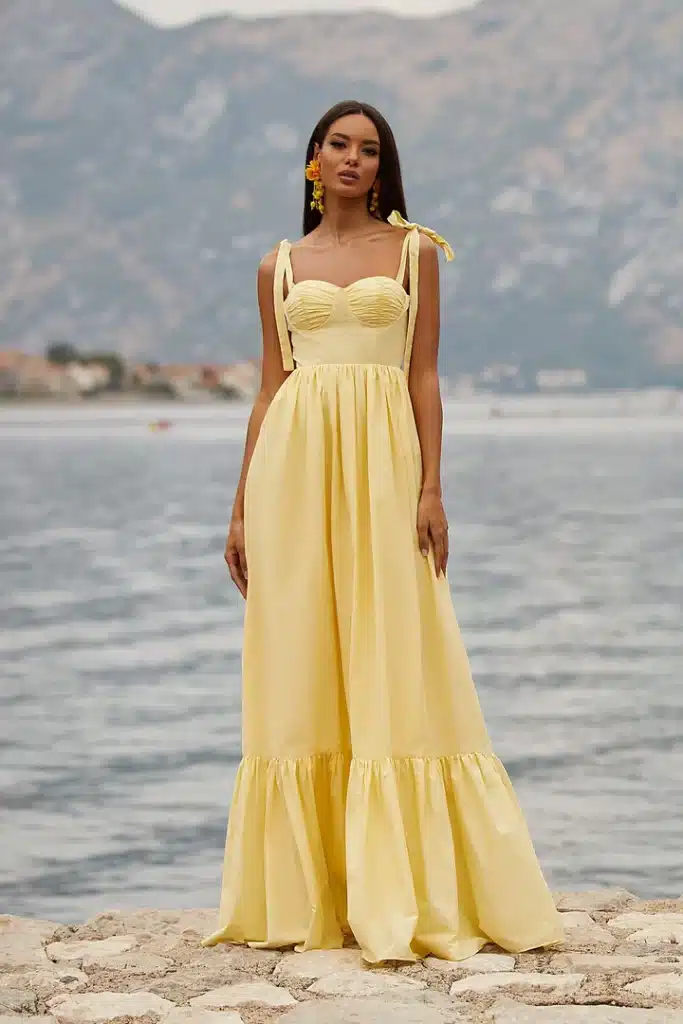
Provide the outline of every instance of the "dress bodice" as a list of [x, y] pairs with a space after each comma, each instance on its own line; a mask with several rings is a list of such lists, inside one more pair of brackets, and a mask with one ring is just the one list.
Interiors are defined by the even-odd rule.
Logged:
[[362, 279], [344, 288], [322, 281], [307, 280], [293, 285], [284, 303], [284, 309], [291, 340], [294, 361], [299, 366], [323, 363], [382, 363], [401, 366], [404, 356], [410, 297], [398, 279], [377, 276]]
[[453, 258], [452, 250], [441, 236], [419, 225], [406, 222], [398, 213], [392, 213], [389, 222], [407, 229], [396, 278], [380, 275], [362, 278], [344, 287], [324, 280], [308, 279], [294, 283], [291, 259], [291, 245], [286, 239], [279, 245], [274, 278], [274, 307], [284, 369], [324, 364], [349, 363], [394, 365], [408, 371], [417, 312], [419, 263], [419, 231], [427, 233], [443, 248], [448, 259]]

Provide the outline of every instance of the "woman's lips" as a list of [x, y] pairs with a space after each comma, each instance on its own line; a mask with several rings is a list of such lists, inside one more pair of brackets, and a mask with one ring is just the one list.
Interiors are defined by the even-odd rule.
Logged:
[[340, 172], [338, 176], [341, 180], [350, 183], [354, 183], [358, 181], [360, 176], [355, 172], [349, 171], [344, 172]]

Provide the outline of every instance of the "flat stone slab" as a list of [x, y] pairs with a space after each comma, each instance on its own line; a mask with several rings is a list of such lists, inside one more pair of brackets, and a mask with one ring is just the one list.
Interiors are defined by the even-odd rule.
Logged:
[[203, 938], [216, 930], [217, 916], [215, 908], [184, 909], [173, 911], [167, 911], [149, 908], [136, 911], [122, 915], [122, 922], [126, 931], [135, 934], [142, 932], [148, 932], [154, 934], [194, 935]]
[[34, 968], [23, 971], [16, 971], [0, 973], [0, 992], [5, 988], [27, 988], [44, 998], [60, 992], [68, 991], [73, 988], [88, 982], [88, 976], [81, 970], [75, 967], [58, 966], [47, 961], [44, 967]]
[[551, 966], [557, 970], [572, 970], [596, 973], [604, 973], [637, 972], [643, 974], [654, 974], [668, 972], [683, 971], [683, 956], [668, 961], [654, 955], [639, 956], [628, 954], [597, 954], [568, 952], [555, 955], [551, 961]]
[[625, 991], [657, 999], [673, 999], [683, 1002], [683, 974], [662, 973], [662, 974], [653, 975], [645, 979], [633, 982], [625, 986]]
[[674, 927], [664, 924], [659, 924], [649, 928], [642, 929], [627, 936], [625, 942], [632, 945], [642, 945], [649, 947], [666, 948], [670, 947], [672, 952], [683, 947], [683, 926]]
[[40, 919], [19, 918], [12, 915], [0, 915], [0, 970], [30, 967], [46, 966], [48, 962], [43, 943], [50, 940], [61, 926], [57, 923]]
[[255, 1004], [270, 1007], [288, 1007], [296, 1005], [297, 1000], [285, 989], [266, 982], [247, 982], [220, 987], [190, 1000], [191, 1006], [215, 1008], [244, 1006]]
[[675, 912], [665, 912], [653, 914], [635, 912], [621, 915], [611, 919], [609, 923], [610, 930], [620, 936], [624, 937], [626, 943], [654, 947], [683, 946], [683, 914]]
[[237, 1012], [230, 1010], [225, 1012], [189, 1007], [177, 1007], [167, 1016], [163, 1017], [163, 1024], [243, 1024], [241, 1016]]
[[47, 954], [53, 961], [79, 961], [87, 958], [91, 964], [108, 957], [128, 951], [137, 945], [137, 937], [130, 935], [121, 935], [99, 940], [73, 941], [63, 941], [51, 943], [46, 947]]
[[36, 995], [30, 989], [22, 988], [11, 988], [7, 987], [0, 990], [0, 1012], [5, 1013], [12, 1013], [19, 1014], [32, 1013], [37, 1010], [37, 1004]]
[[21, 1015], [21, 1018], [15, 1015], [8, 1015], [0, 1014], [0, 1024], [18, 1024], [19, 1020], [24, 1024], [24, 1022], [32, 1023], [30, 1022], [39, 1022], [39, 1024], [59, 1024], [54, 1016], [45, 1016]]
[[316, 995], [344, 998], [394, 998], [405, 1001], [422, 998], [427, 987], [426, 982], [409, 977], [382, 970], [347, 970], [320, 979], [307, 990]]
[[679, 1011], [665, 1011], [657, 1009], [635, 1009], [600, 1005], [594, 1006], [546, 1006], [536, 1007], [507, 1004], [503, 1006], [494, 1005], [485, 1018], [491, 1024], [680, 1024], [680, 1017], [674, 1015]]
[[211, 964], [214, 960], [223, 964], [227, 964], [232, 969], [244, 972], [254, 976], [270, 976], [273, 972], [274, 967], [283, 959], [283, 954], [279, 951], [259, 949], [255, 949], [244, 945], [231, 947], [220, 945], [216, 947], [205, 948], [204, 952], [207, 957], [206, 962]]
[[627, 935], [636, 931], [657, 926], [679, 928], [683, 927], [683, 913], [673, 912], [663, 912], [650, 914], [639, 912], [627, 912], [611, 918], [609, 922], [609, 929], [619, 935]]
[[456, 1007], [442, 1010], [419, 1003], [403, 1003], [393, 1000], [388, 1002], [382, 999], [342, 999], [326, 1001], [323, 1005], [318, 1001], [310, 1001], [302, 1003], [279, 1018], [278, 1024], [469, 1024], [471, 1018]]
[[583, 911], [591, 914], [598, 911], [606, 912], [620, 910], [632, 903], [637, 901], [637, 897], [633, 894], [624, 889], [618, 887], [584, 892], [559, 892], [553, 893], [557, 909], [561, 911]]
[[[245, 981], [245, 976], [229, 969], [221, 969], [220, 965], [211, 967], [191, 961], [159, 977], [145, 979], [145, 989], [180, 1005], [185, 1005], [193, 999], [215, 990]], [[259, 980], [249, 976], [246, 980], [252, 981]]]
[[564, 948], [582, 951], [608, 951], [614, 948], [617, 942], [613, 934], [593, 921], [589, 913], [582, 911], [561, 912], [561, 922], [565, 932], [565, 938], [562, 944]]
[[172, 960], [157, 955], [133, 950], [112, 956], [98, 957], [86, 956], [82, 958], [82, 967], [97, 967], [103, 970], [125, 972], [131, 975], [155, 975], [164, 974], [173, 964]]
[[549, 991], [561, 997], [577, 990], [586, 978], [584, 974], [555, 974], [518, 971], [495, 974], [486, 974], [474, 975], [454, 982], [450, 989], [450, 995], [493, 993], [498, 989], [540, 990]]
[[179, 935], [189, 933], [201, 938], [215, 931], [217, 919], [216, 909], [198, 909], [164, 910], [153, 908], [141, 908], [131, 912], [124, 912], [116, 910], [104, 911], [88, 921], [77, 929], [76, 938], [107, 937], [117, 934], [124, 934]]
[[504, 954], [479, 953], [460, 961], [450, 961], [430, 956], [425, 959], [424, 963], [430, 969], [446, 974], [450, 974], [466, 972], [467, 974], [490, 973], [497, 973], [513, 971], [515, 967], [515, 956]]
[[171, 1002], [151, 993], [145, 992], [124, 993], [112, 992], [65, 995], [54, 997], [48, 1003], [49, 1008], [58, 1018], [61, 1024], [105, 1024], [119, 1017], [140, 1017], [146, 1014], [157, 1014], [162, 1020], [176, 1007]]
[[359, 970], [364, 968], [360, 950], [349, 948], [342, 948], [289, 954], [280, 959], [274, 971], [274, 977], [280, 979], [298, 979], [312, 981], [334, 974], [349, 970]]

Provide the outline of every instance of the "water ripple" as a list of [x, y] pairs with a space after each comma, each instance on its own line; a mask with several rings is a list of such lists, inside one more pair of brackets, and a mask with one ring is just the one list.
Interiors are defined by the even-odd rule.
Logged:
[[[67, 410], [57, 427], [26, 411], [14, 421], [0, 414], [0, 448], [4, 466], [0, 536], [2, 680], [0, 730], [5, 824], [0, 852], [0, 892], [4, 911], [75, 921], [111, 905], [213, 906], [217, 899], [228, 806], [240, 753], [240, 660], [243, 607], [227, 577], [221, 551], [240, 464], [245, 413], [237, 408], [220, 414], [179, 412], [178, 430], [152, 436], [138, 413], [104, 411], [90, 424]], [[680, 823], [683, 812], [681, 713], [683, 578], [683, 451], [680, 423], [599, 421], [463, 421], [447, 411], [444, 463], [445, 500], [451, 524], [450, 584], [492, 738], [515, 783], [550, 883], [558, 889], [621, 884], [645, 896], [683, 892]]]

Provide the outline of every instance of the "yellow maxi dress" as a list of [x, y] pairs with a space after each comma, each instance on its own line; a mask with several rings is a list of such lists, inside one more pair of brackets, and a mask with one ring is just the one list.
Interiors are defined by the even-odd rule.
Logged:
[[289, 242], [280, 243], [275, 275], [275, 308], [284, 367], [291, 371], [268, 408], [249, 467], [245, 493], [245, 540], [249, 577], [243, 648], [243, 750], [229, 819], [217, 931], [203, 939], [204, 946], [230, 941], [259, 947], [334, 948], [354, 937], [366, 961], [412, 960], [430, 953], [451, 960], [466, 958], [490, 941], [513, 952], [561, 941], [560, 919], [538, 864], [524, 818], [503, 765], [492, 751], [456, 620], [447, 579], [435, 573], [432, 553], [425, 559], [418, 547], [416, 519], [421, 480], [421, 455], [407, 381], [417, 306], [420, 229], [447, 246], [438, 235], [391, 215], [407, 231], [397, 277], [371, 276], [344, 288], [318, 280], [293, 281]]

